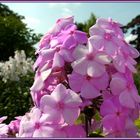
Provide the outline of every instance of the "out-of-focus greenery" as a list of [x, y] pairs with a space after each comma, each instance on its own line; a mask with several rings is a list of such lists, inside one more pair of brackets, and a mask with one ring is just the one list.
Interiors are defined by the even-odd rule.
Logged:
[[135, 84], [138, 90], [139, 96], [140, 94], [140, 64], [138, 64], [137, 67], [137, 72], [134, 76]]
[[80, 30], [86, 32], [88, 35], [89, 33], [89, 28], [95, 24], [96, 22], [96, 17], [92, 12], [88, 20], [82, 23], [80, 22], [81, 23], [76, 23], [76, 24], [78, 28], [78, 30]]
[[14, 117], [18, 116], [23, 115], [28, 111], [31, 106], [32, 102], [30, 94], [30, 87], [32, 86], [33, 82], [34, 73], [29, 73], [25, 76], [21, 76], [19, 81], [9, 81], [5, 83], [0, 78], [0, 116], [8, 116], [7, 123], [11, 120], [15, 118]]

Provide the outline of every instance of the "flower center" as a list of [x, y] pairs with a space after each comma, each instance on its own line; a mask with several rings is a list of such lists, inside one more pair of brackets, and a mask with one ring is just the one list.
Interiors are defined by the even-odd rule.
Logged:
[[35, 129], [39, 129], [40, 128], [40, 124], [41, 123], [37, 122], [35, 124]]
[[58, 107], [60, 110], [64, 109], [64, 103], [62, 102], [58, 102]]
[[70, 35], [73, 35], [74, 33], [74, 31], [70, 31]]
[[104, 36], [105, 39], [109, 41], [113, 38], [112, 37], [110, 33], [105, 33]]
[[121, 112], [120, 113], [119, 111], [115, 113], [117, 114], [115, 115], [120, 116]]
[[90, 53], [86, 55], [86, 58], [89, 60], [93, 60], [94, 58], [93, 54]]
[[128, 82], [127, 87], [129, 90], [132, 88], [132, 85], [129, 83]]
[[86, 77], [86, 81], [87, 79], [88, 81], [92, 79], [92, 76], [91, 78], [88, 74]]
[[56, 23], [59, 23], [61, 20], [62, 19], [58, 19]]
[[59, 52], [60, 51], [60, 47], [56, 47], [56, 51]]

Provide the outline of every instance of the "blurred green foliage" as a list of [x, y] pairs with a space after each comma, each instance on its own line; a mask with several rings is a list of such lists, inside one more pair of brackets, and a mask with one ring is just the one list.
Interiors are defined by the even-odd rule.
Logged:
[[140, 63], [138, 63], [137, 66], [137, 72], [134, 76], [134, 78], [135, 84], [138, 90], [139, 96], [140, 94]]
[[32, 86], [33, 82], [34, 73], [29, 73], [25, 76], [21, 76], [19, 81], [9, 81], [5, 83], [0, 79], [0, 116], [8, 116], [7, 123], [8, 123], [17, 116], [24, 115], [28, 110], [29, 112], [29, 108], [31, 108], [32, 102], [30, 94], [30, 87]]
[[88, 20], [82, 23], [81, 22], [77, 23], [76, 24], [78, 28], [78, 30], [80, 30], [86, 32], [89, 36], [89, 28], [95, 24], [96, 22], [96, 17], [92, 12]]

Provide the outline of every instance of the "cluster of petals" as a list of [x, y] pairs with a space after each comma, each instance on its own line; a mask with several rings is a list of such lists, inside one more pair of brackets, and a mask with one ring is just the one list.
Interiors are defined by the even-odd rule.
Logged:
[[74, 23], [74, 18], [72, 17], [59, 19], [54, 26], [48, 33], [44, 35], [40, 42], [39, 47], [36, 53], [38, 56], [36, 61], [33, 67], [36, 72], [33, 85], [30, 89], [34, 107], [27, 113], [19, 119], [13, 121], [9, 127], [15, 132], [17, 137], [86, 137], [88, 134], [85, 124], [77, 124], [76, 121], [84, 111], [85, 108], [89, 106], [91, 107], [94, 102], [98, 102], [98, 98], [102, 98], [102, 101], [99, 107], [98, 113], [100, 114], [101, 118], [100, 122], [96, 122], [96, 120], [91, 119], [91, 132], [95, 130], [95, 126], [100, 127], [104, 136], [109, 137], [137, 137], [137, 129], [134, 124], [134, 121], [138, 118], [140, 98], [133, 79], [133, 75], [136, 71], [135, 67], [136, 63], [135, 58], [139, 57], [139, 52], [129, 44], [125, 40], [123, 33], [121, 29], [121, 24], [111, 19], [97, 19], [96, 24], [92, 26], [89, 30], [90, 37], [88, 38], [86, 33], [79, 31]]
[[[118, 23], [110, 18], [108, 20], [104, 19], [97, 19], [96, 24], [89, 29], [90, 36], [88, 39], [86, 33], [78, 31], [72, 16], [67, 18], [63, 18], [58, 20], [53, 28], [41, 39], [39, 48], [36, 52], [38, 57], [34, 65], [36, 71], [35, 80], [31, 89], [31, 93], [35, 106], [30, 112], [23, 117], [20, 124], [19, 135], [23, 137], [72, 137], [74, 127], [78, 131], [73, 137], [84, 137], [86, 136], [84, 128], [80, 125], [74, 125], [84, 107], [92, 104], [92, 99], [97, 99], [98, 97], [102, 97], [103, 101], [100, 107], [100, 114], [102, 118], [100, 125], [102, 125], [104, 135], [108, 137], [113, 137], [136, 136], [137, 130], [134, 125], [134, 121], [137, 117], [137, 113], [139, 108], [140, 98], [134, 83], [133, 77], [132, 73], [136, 72], [135, 66], [137, 61], [133, 60], [139, 56], [138, 51], [125, 41], [123, 33], [121, 29], [121, 24]], [[131, 114], [133, 111], [136, 115], [135, 119]], [[69, 129], [69, 133], [65, 132]], [[38, 117], [35, 117], [36, 112]], [[128, 132], [131, 131], [132, 135]]]

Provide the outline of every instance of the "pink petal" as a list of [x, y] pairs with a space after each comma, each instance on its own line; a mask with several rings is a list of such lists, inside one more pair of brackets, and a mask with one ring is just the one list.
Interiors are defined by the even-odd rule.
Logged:
[[104, 50], [108, 55], [113, 56], [115, 55], [117, 50], [116, 46], [113, 42], [109, 41], [106, 41], [105, 39], [104, 46]]
[[36, 122], [39, 121], [40, 117], [41, 117], [41, 113], [40, 109], [36, 108], [34, 109], [33, 110], [32, 117], [32, 121]]
[[79, 30], [76, 31], [74, 36], [76, 40], [77, 40], [79, 44], [82, 44], [87, 43], [87, 34], [85, 32], [77, 31]]
[[82, 58], [82, 59], [77, 60], [72, 63], [73, 70], [78, 73], [82, 75], [86, 75], [87, 74], [88, 60], [87, 62], [86, 58]]
[[2, 116], [4, 117], [0, 117], [0, 123], [1, 123], [8, 118], [6, 117], [8, 116]]
[[88, 82], [86, 82], [85, 81], [84, 86], [81, 87], [81, 93], [80, 93], [82, 97], [89, 99], [91, 98], [95, 98], [101, 95], [99, 91], [92, 85]]
[[39, 76], [35, 79], [35, 80], [31, 88], [29, 89], [32, 91], [37, 91], [41, 90], [44, 86], [44, 82], [42, 78]]
[[88, 47], [83, 45], [78, 45], [73, 52], [73, 54], [72, 54], [75, 59], [79, 59], [83, 57], [85, 57], [88, 52]]
[[42, 50], [41, 50], [39, 54], [43, 56], [43, 58], [44, 56], [46, 60], [52, 60], [54, 56], [55, 52], [55, 49], [44, 49]]
[[111, 131], [117, 129], [116, 126], [115, 121], [116, 123], [116, 116], [114, 115], [109, 115], [105, 116], [102, 120], [103, 126], [106, 130]]
[[126, 107], [134, 109], [135, 107], [135, 103], [131, 95], [131, 93], [130, 93], [126, 90], [120, 94], [119, 99], [121, 104]]
[[140, 55], [140, 54], [136, 48], [130, 46], [130, 49], [129, 49], [133, 58], [138, 58]]
[[105, 69], [104, 65], [102, 65], [94, 61], [93, 62], [89, 62], [88, 65], [87, 70], [87, 74], [92, 77], [98, 77], [102, 75], [105, 71]]
[[64, 100], [66, 96], [66, 87], [64, 85], [61, 84], [57, 85], [57, 86], [54, 90], [51, 95], [53, 99], [57, 101], [57, 102], [60, 101]]
[[34, 135], [33, 133], [33, 137], [45, 137], [43, 138], [47, 137], [50, 138], [48, 137], [53, 137], [54, 128], [52, 127], [43, 126], [39, 129], [35, 130]]
[[[118, 77], [114, 77], [114, 79], [113, 77], [110, 83], [110, 88], [112, 92], [114, 95], [119, 94], [125, 90], [127, 85], [126, 81], [123, 79]], [[118, 89], [118, 87], [119, 87], [119, 88]]]
[[74, 124], [74, 123], [78, 117], [80, 113], [80, 109], [76, 108], [67, 108], [63, 110], [63, 115], [65, 122], [69, 124], [70, 125]]
[[90, 44], [96, 49], [98, 50], [102, 48], [102, 45], [103, 41], [101, 36], [95, 35], [93, 36], [92, 36], [88, 39]]
[[103, 18], [100, 18], [96, 20], [96, 24], [99, 26], [101, 26], [101, 27], [106, 29], [107, 28], [111, 25], [110, 24], [108, 20]]
[[64, 60], [68, 62], [72, 62], [73, 61], [73, 57], [70, 55], [72, 55], [70, 51], [66, 49], [62, 49], [59, 53], [64, 59]]
[[114, 105], [113, 102], [108, 99], [109, 100], [105, 100], [102, 104], [100, 108], [100, 112], [102, 116], [105, 116], [109, 114], [116, 114], [114, 113], [118, 110], [117, 109]]
[[44, 111], [42, 112], [47, 112], [49, 110], [53, 109], [55, 106], [56, 105], [56, 101], [52, 96], [48, 95], [45, 95], [41, 98], [40, 103], [40, 108]]
[[47, 123], [59, 124], [64, 123], [64, 120], [63, 119], [60, 111], [54, 108], [52, 109], [50, 109], [46, 110], [45, 114], [42, 115], [39, 122], [42, 123], [46, 122]]
[[140, 103], [140, 97], [136, 88], [137, 87], [133, 87], [130, 91], [130, 93], [133, 99], [138, 103]]
[[53, 67], [52, 65], [53, 68], [62, 67], [64, 66], [64, 60], [62, 56], [58, 53], [56, 52], [53, 59]]
[[102, 36], [104, 34], [104, 30], [99, 27], [100, 26], [94, 25], [91, 27], [90, 26], [89, 32], [90, 36], [98, 35]]
[[86, 137], [86, 135], [85, 131], [82, 126], [78, 125], [71, 125], [73, 126], [69, 126], [65, 127], [65, 131], [66, 131], [68, 139], [69, 138], [82, 138]]
[[81, 105], [82, 101], [79, 95], [73, 91], [69, 89], [67, 94], [65, 98], [65, 102], [64, 100], [66, 106], [69, 107], [77, 107]]
[[71, 35], [69, 35], [64, 42], [63, 45], [65, 48], [69, 49], [73, 48], [76, 44], [76, 42], [75, 38]]
[[101, 77], [95, 78], [92, 79], [91, 82], [98, 90], [104, 90], [108, 87], [109, 81], [109, 77], [107, 73], [105, 72]]
[[102, 64], [109, 64], [111, 61], [111, 59], [107, 54], [103, 53], [97, 53], [97, 55], [95, 57], [95, 61], [96, 61]]
[[69, 77], [69, 84], [72, 90], [75, 90], [73, 91], [77, 92], [81, 91], [81, 87], [83, 86], [83, 81], [84, 79], [82, 78], [84, 77], [79, 74], [73, 72], [71, 75], [69, 75], [68, 79]]
[[127, 65], [128, 69], [134, 73], [138, 72], [137, 71], [136, 69], [131, 63], [127, 62]]
[[124, 66], [125, 62], [124, 58], [120, 55], [116, 57], [113, 62], [114, 67], [120, 72], [125, 73], [125, 64]]

